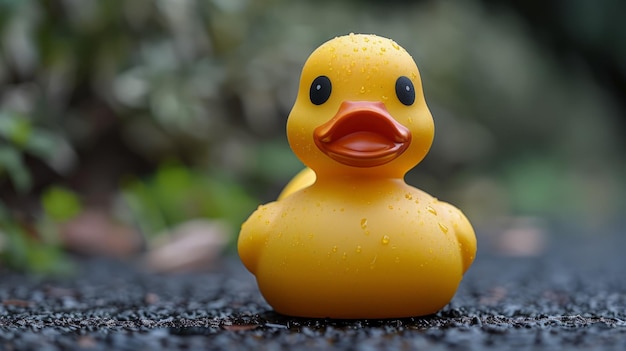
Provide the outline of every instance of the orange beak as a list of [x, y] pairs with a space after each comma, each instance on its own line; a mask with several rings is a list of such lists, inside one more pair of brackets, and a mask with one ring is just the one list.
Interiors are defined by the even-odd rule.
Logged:
[[382, 165], [393, 160], [402, 154], [408, 147], [411, 141], [411, 132], [392, 117], [382, 102], [364, 101], [344, 101], [335, 116], [330, 120], [314, 130], [314, 141], [318, 148], [332, 159], [345, 165], [357, 167], [372, 167]]

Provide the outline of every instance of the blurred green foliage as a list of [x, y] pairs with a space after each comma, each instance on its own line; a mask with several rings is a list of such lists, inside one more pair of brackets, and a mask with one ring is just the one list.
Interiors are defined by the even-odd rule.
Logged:
[[44, 129], [36, 128], [29, 119], [17, 113], [12, 113], [8, 111], [0, 111], [0, 138], [9, 141], [5, 144], [0, 145], [0, 179], [4, 176], [8, 176], [18, 192], [25, 192], [31, 189], [32, 183], [32, 176], [25, 164], [24, 156], [30, 155], [38, 158], [46, 162], [51, 162], [54, 155], [54, 151], [58, 146], [59, 138], [55, 135]]
[[[624, 111], [598, 85], [584, 65], [555, 60], [530, 34], [520, 18], [503, 6], [489, 11], [479, 1], [365, 2], [354, 1], [220, 0], [89, 0], [0, 0], [0, 204], [2, 219], [0, 251], [12, 266], [40, 267], [28, 253], [49, 261], [59, 253], [57, 245], [42, 253], [61, 223], [90, 206], [106, 207], [148, 237], [194, 217], [225, 218], [235, 229], [259, 202], [270, 201], [301, 165], [289, 150], [284, 133], [284, 123], [296, 94], [301, 66], [312, 49], [331, 37], [352, 32], [370, 32], [392, 38], [413, 54], [421, 71], [426, 97], [435, 119], [436, 138], [429, 156], [407, 176], [409, 182], [461, 207], [479, 227], [506, 216], [533, 215], [585, 223], [608, 223], [620, 217], [626, 205], [626, 171], [618, 122]], [[562, 13], [570, 35], [588, 39], [616, 37], [600, 34], [608, 27], [585, 16], [583, 1], [572, 1]], [[120, 198], [131, 211], [117, 211]], [[614, 45], [599, 40], [597, 45]]]
[[77, 214], [79, 209], [76, 200], [76, 196], [69, 191], [58, 188], [54, 188], [44, 194], [45, 204], [43, 213], [33, 221], [27, 221], [12, 217], [0, 201], [0, 261], [12, 269], [27, 270], [33, 273], [45, 275], [54, 274], [70, 274], [75, 268], [67, 258], [58, 239], [57, 224], [61, 221], [69, 219], [71, 215]]
[[145, 180], [137, 179], [128, 181], [123, 190], [123, 198], [126, 206], [130, 208], [131, 220], [136, 221], [141, 230], [149, 237], [160, 234], [190, 218], [220, 218], [229, 223], [232, 229], [237, 229], [250, 213], [250, 209], [256, 207], [257, 201], [244, 191], [240, 185], [227, 177], [221, 176], [216, 172], [210, 176], [205, 173], [176, 164], [167, 163], [158, 168], [151, 178]]
[[81, 202], [77, 195], [71, 191], [57, 186], [53, 186], [45, 191], [42, 195], [41, 200], [44, 211], [52, 220], [59, 222], [64, 222], [69, 220], [78, 215], [82, 207]]
[[6, 265], [11, 268], [19, 270], [27, 270], [32, 273], [48, 275], [49, 274], [69, 274], [73, 269], [73, 267], [66, 257], [61, 247], [49, 242], [43, 242], [33, 238], [23, 229], [10, 224], [4, 224], [3, 239], [5, 248], [0, 253], [0, 260]]

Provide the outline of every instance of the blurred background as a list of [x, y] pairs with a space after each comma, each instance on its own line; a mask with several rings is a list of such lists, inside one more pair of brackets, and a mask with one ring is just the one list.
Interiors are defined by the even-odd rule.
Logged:
[[0, 0], [0, 266], [38, 273], [67, 272], [73, 268], [67, 254], [110, 256], [137, 262], [157, 271], [181, 271], [208, 267], [223, 252], [233, 253], [239, 226], [259, 204], [273, 200], [284, 184], [303, 167], [288, 147], [283, 127], [296, 94], [300, 70], [309, 53], [328, 39], [351, 32], [374, 33], [394, 39], [412, 54], [420, 68], [426, 97], [436, 124], [435, 142], [428, 157], [406, 176], [409, 183], [461, 208], [475, 225], [481, 250], [511, 255], [539, 255], [551, 242], [570, 235], [603, 237], [623, 226], [626, 207], [626, 26], [622, 18], [626, 3], [618, 0], [526, 1], [521, 0], [415, 1], [160, 0], [64, 0]]

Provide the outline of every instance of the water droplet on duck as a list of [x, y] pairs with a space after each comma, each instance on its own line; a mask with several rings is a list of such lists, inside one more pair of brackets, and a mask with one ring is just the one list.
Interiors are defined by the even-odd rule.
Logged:
[[338, 247], [336, 245], [332, 247], [332, 252], [335, 253], [338, 251]]
[[367, 220], [366, 218], [362, 218], [360, 222], [360, 225], [362, 229], [365, 229], [367, 226]]
[[400, 257], [396, 257], [395, 260], [396, 265], [398, 263], [400, 263]]
[[347, 259], [347, 254], [345, 251], [342, 256], [342, 259], [345, 260]]
[[389, 205], [388, 207], [391, 211], [392, 210], [394, 209], [393, 205]]
[[361, 253], [362, 251], [362, 247], [359, 245], [358, 245], [355, 250], [357, 254], [358, 253]]
[[433, 208], [431, 206], [427, 206], [428, 213], [429, 212], [433, 214], [433, 215], [437, 215], [437, 211]]
[[385, 235], [381, 238], [381, 242], [384, 246], [385, 245], [389, 244], [390, 239], [389, 236]]
[[360, 89], [360, 93], [362, 94], [366, 92], [366, 90], [365, 86], [361, 86]]
[[406, 192], [405, 197], [407, 200], [412, 200], [413, 198], [412, 194], [411, 193], [407, 193]]
[[448, 227], [445, 225], [441, 223], [438, 223], [440, 228], [441, 229], [443, 233], [447, 233], [448, 231]]

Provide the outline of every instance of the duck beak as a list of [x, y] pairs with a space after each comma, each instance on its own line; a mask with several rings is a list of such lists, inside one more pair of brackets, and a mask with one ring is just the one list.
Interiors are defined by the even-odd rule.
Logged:
[[397, 122], [390, 114], [382, 102], [366, 101], [343, 101], [335, 116], [330, 120], [314, 130], [314, 140], [317, 147], [332, 159], [346, 165], [356, 167], [372, 167], [386, 164], [401, 155], [408, 147], [411, 141], [411, 134], [408, 128]]

